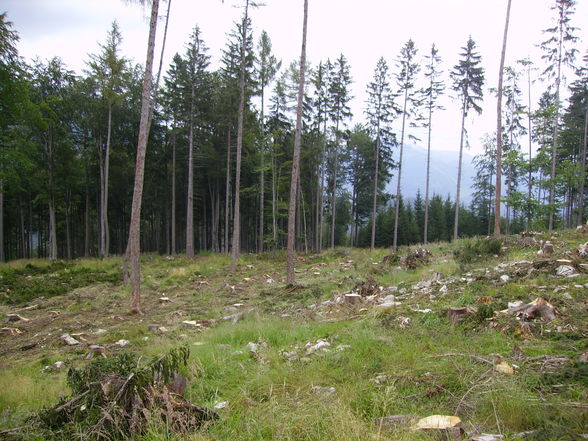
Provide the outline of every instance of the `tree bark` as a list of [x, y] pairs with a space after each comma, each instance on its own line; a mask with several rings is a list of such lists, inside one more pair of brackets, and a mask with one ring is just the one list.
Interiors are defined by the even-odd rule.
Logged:
[[108, 116], [108, 122], [106, 148], [104, 162], [104, 178], [102, 216], [102, 257], [108, 257], [109, 253], [109, 237], [108, 214], [108, 204], [109, 182], [109, 158], [111, 142], [112, 112], [112, 103], [109, 103]]
[[372, 213], [371, 242], [370, 249], [373, 251], [375, 247], [376, 220], [377, 202], [378, 185], [379, 169], [379, 157], [380, 137], [380, 133], [379, 122], [378, 122], [376, 142], [376, 161], [375, 168], [374, 185], [373, 202]]
[[131, 264], [131, 313], [141, 313], [140, 308], [140, 218], [144, 175], [145, 159], [149, 130], [149, 116], [151, 101], [152, 75], [156, 31], [159, 5], [159, 0], [152, 0], [152, 5], [146, 62], [142, 91], [141, 110], [141, 115], [138, 140], [134, 187], [129, 235], [128, 247]]
[[4, 235], [4, 181], [0, 178], [0, 262], [4, 262], [5, 260]]
[[333, 180], [331, 202], [331, 239], [330, 248], [334, 250], [335, 244], [335, 236], [336, 214], [336, 193], [337, 185], [338, 163], [339, 136], [338, 121], [335, 129], [336, 137], [334, 149], [334, 163]]
[[[428, 230], [429, 208], [430, 201], [429, 197], [430, 183], [430, 168], [431, 146], [432, 118], [433, 104], [432, 97], [429, 106], [428, 129], [427, 154], [426, 177], [425, 202], [424, 225], [423, 239], [424, 245], [428, 244]], [[431, 89], [433, 86], [433, 77], [431, 77]]]
[[298, 188], [301, 142], [302, 119], [306, 58], [307, 23], [308, 17], [308, 0], [304, 0], [303, 30], [302, 39], [302, 47], [301, 51], [297, 109], [293, 159], [292, 166], [289, 206], [288, 213], [288, 227], [287, 250], [287, 283], [292, 286], [295, 282], [295, 224], [297, 192]]
[[585, 119], [584, 136], [582, 150], [580, 180], [579, 190], [578, 215], [578, 225], [582, 225], [584, 222], [584, 195], [585, 191], [586, 169], [586, 159], [588, 140], [588, 107], [585, 114]]
[[188, 258], [194, 258], [194, 247], [193, 202], [193, 123], [194, 101], [194, 85], [192, 85], [191, 92], [190, 117], [189, 126], [189, 136], [188, 159], [188, 176], [187, 199], [186, 230], [186, 254]]
[[229, 237], [230, 215], [230, 204], [231, 184], [230, 180], [231, 174], [230, 170], [231, 162], [231, 131], [229, 126], [228, 130], [227, 153], [226, 185], [225, 204], [225, 216], [224, 239], [224, 252], [228, 254], [229, 252]]
[[496, 174], [495, 197], [495, 215], [494, 236], [498, 237], [501, 236], [501, 217], [500, 213], [501, 203], [502, 171], [502, 105], [503, 85], [504, 65], [506, 53], [511, 4], [511, 0], [508, 0], [507, 9], [501, 54], [501, 58], [499, 70], [499, 76], [497, 102], [497, 138], [496, 161]]
[[245, 49], [247, 37], [248, 14], [249, 0], [246, 0], [245, 12], [242, 29], [241, 64], [240, 69], [240, 97], [238, 111], [237, 146], [236, 155], [235, 199], [234, 204], [233, 235], [232, 242], [231, 269], [235, 271], [237, 261], [240, 255], [240, 187], [241, 163], [243, 136], [245, 93]]
[[176, 254], [176, 134], [174, 130], [172, 137], [172, 186], [171, 193], [172, 191], [171, 200], [171, 254], [174, 255]]
[[398, 248], [397, 245], [398, 228], [399, 218], [400, 203], [401, 191], [401, 178], [403, 155], [404, 140], [405, 130], [406, 112], [408, 97], [408, 91], [406, 88], [405, 92], [403, 110], [403, 115], [401, 137], [400, 153], [399, 160], [398, 171], [397, 186], [395, 206], [395, 219], [394, 228], [393, 245], [392, 252], [396, 253]]
[[86, 192], [85, 201], [84, 224], [84, 257], [87, 258], [90, 256], [90, 201], [89, 190], [88, 177], [86, 173]]
[[460, 145], [458, 166], [457, 187], [456, 191], [455, 212], [454, 226], [453, 239], [456, 240], [459, 238], [459, 221], [460, 199], [461, 181], [462, 163], [463, 151], [465, 124], [466, 108], [466, 104], [464, 100], [462, 111], [462, 119], [461, 126]]

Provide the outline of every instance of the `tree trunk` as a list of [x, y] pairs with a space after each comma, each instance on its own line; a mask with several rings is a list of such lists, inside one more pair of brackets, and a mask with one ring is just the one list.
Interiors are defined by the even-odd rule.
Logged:
[[374, 186], [372, 214], [371, 219], [372, 217], [371, 236], [370, 249], [373, 251], [375, 247], [376, 220], [377, 202], [378, 185], [379, 169], [379, 158], [380, 136], [380, 130], [379, 123], [377, 128], [376, 147], [376, 161], [375, 165]]
[[339, 136], [338, 125], [338, 121], [335, 129], [336, 137], [334, 149], [334, 163], [333, 180], [331, 202], [332, 207], [331, 208], [332, 219], [331, 220], [331, 240], [330, 247], [332, 250], [335, 246], [335, 236], [336, 214], [336, 193], [337, 185], [338, 163]]
[[186, 254], [188, 258], [194, 258], [194, 245], [193, 202], [193, 123], [194, 101], [194, 87], [192, 84], [191, 93], [190, 118], [189, 123], [189, 136], [188, 159], [188, 175], [187, 198], [186, 230]]
[[532, 127], [531, 104], [531, 83], [530, 68], [529, 66], [528, 75], [528, 140], [529, 155], [528, 184], [528, 202], [526, 224], [526, 230], [530, 232], [531, 216], [531, 210], [532, 188]]
[[227, 154], [226, 184], [225, 205], [225, 217], [224, 240], [224, 252], [228, 254], [229, 252], [229, 237], [230, 215], [230, 204], [231, 184], [230, 180], [231, 174], [230, 170], [231, 160], [231, 132], [229, 126], [228, 131]]
[[86, 173], [86, 192], [85, 201], [84, 224], [84, 257], [89, 259], [90, 255], [90, 199], [89, 190], [88, 177]]
[[103, 236], [103, 257], [108, 257], [109, 251], [109, 237], [108, 214], [109, 173], [109, 159], [111, 140], [112, 114], [112, 103], [109, 103], [108, 116], [108, 123], [106, 147], [104, 162], [104, 174], [103, 203], [102, 212], [103, 230], [102, 228]]
[[501, 236], [501, 217], [500, 213], [501, 205], [502, 169], [502, 107], [503, 85], [504, 65], [506, 53], [508, 31], [509, 25], [511, 4], [511, 0], [508, 0], [507, 9], [501, 54], [501, 58], [499, 70], [499, 76], [497, 100], [497, 138], [496, 161], [496, 174], [495, 197], [495, 216], [494, 235], [497, 237]]
[[249, 0], [246, 0], [246, 4], [242, 30], [242, 38], [240, 76], [240, 96], [238, 112], [237, 144], [236, 157], [235, 197], [234, 207], [233, 230], [231, 264], [231, 269], [235, 271], [237, 261], [240, 255], [240, 189], [241, 163], [243, 136], [245, 93], [245, 48], [247, 37], [248, 11], [249, 5]]
[[556, 81], [556, 94], [555, 98], [556, 108], [556, 113], [553, 125], [553, 138], [552, 159], [550, 180], [549, 199], [550, 210], [549, 215], [549, 223], [548, 228], [550, 232], [553, 231], [554, 224], [555, 198], [555, 180], [557, 157], [559, 121], [560, 103], [561, 66], [562, 62], [563, 29], [561, 22], [559, 26], [560, 30], [558, 58], [558, 65]]
[[295, 257], [295, 219], [297, 194], [299, 173], [301, 142], [302, 119], [306, 58], [307, 21], [308, 15], [308, 0], [304, 0], [303, 32], [302, 39], [302, 47], [301, 51], [297, 109], [293, 159], [292, 166], [291, 182], [288, 215], [287, 261], [287, 283], [292, 286], [295, 282], [295, 272], [294, 263]]
[[585, 191], [586, 169], [586, 159], [588, 140], [588, 107], [585, 114], [585, 119], [584, 136], [581, 157], [581, 162], [580, 183], [579, 187], [578, 218], [578, 225], [582, 225], [584, 222], [584, 195]]
[[4, 235], [4, 181], [0, 178], [0, 262], [4, 262], [5, 260]]
[[142, 90], [141, 113], [137, 151], [134, 188], [132, 204], [131, 217], [128, 246], [129, 255], [131, 262], [131, 313], [140, 313], [140, 217], [144, 176], [145, 157], [148, 138], [149, 128], [150, 97], [152, 85], [152, 73], [156, 30], [158, 14], [159, 0], [152, 0], [152, 6], [145, 71]]
[[[430, 166], [431, 148], [432, 116], [433, 104], [432, 99], [429, 103], [428, 131], [427, 152], [426, 178], [425, 201], [424, 226], [423, 239], [424, 245], [428, 244], [428, 227], [429, 211], [429, 207], [430, 199], [429, 201], [430, 179]], [[431, 78], [431, 84], [433, 81]]]
[[393, 245], [392, 252], [396, 253], [398, 248], [397, 245], [398, 227], [400, 207], [401, 187], [401, 178], [403, 155], [404, 140], [405, 130], [406, 112], [408, 97], [408, 91], [406, 88], [405, 92], [403, 110], [403, 115], [401, 137], [400, 152], [398, 168], [397, 186], [395, 206], [395, 219], [394, 228]]
[[71, 189], [67, 188], [66, 191], [66, 210], [65, 214], [66, 226], [66, 255], [68, 260], [72, 260], [72, 255], [71, 232]]
[[462, 163], [463, 149], [465, 125], [466, 104], [464, 100], [462, 111], [462, 119], [461, 126], [460, 145], [458, 167], [457, 184], [455, 206], [455, 216], [454, 225], [453, 240], [457, 240], [459, 237], [459, 221], [460, 199], [461, 181]]
[[176, 255], [176, 190], [176, 135], [175, 130], [172, 136], [172, 186], [171, 193], [172, 191], [171, 200], [171, 254]]
[[277, 215], [276, 210], [277, 198], [276, 179], [275, 158], [273, 154], [271, 160], [272, 166], [272, 226], [273, 244], [274, 250], [277, 246]]

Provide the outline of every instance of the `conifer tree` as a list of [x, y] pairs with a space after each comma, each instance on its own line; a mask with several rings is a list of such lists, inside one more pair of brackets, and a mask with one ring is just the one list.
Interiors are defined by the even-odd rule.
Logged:
[[[412, 120], [417, 114], [418, 108], [420, 104], [416, 84], [417, 76], [420, 70], [420, 64], [416, 59], [417, 49], [412, 39], [409, 39], [402, 48], [398, 60], [397, 64], [400, 70], [397, 74], [398, 93], [402, 96], [403, 102], [401, 113], [402, 113], [402, 123], [399, 158], [397, 170], [397, 184], [395, 206], [394, 236], [392, 250], [393, 254], [397, 252], [399, 219], [400, 210], [401, 184], [404, 143], [407, 128], [406, 123], [409, 119], [409, 126], [415, 126]], [[409, 138], [414, 139], [414, 136], [409, 135]]]
[[453, 237], [454, 241], [458, 239], [459, 212], [460, 206], [461, 179], [463, 151], [465, 139], [465, 121], [471, 109], [479, 114], [483, 111], [479, 103], [483, 99], [484, 70], [481, 66], [481, 57], [476, 51], [476, 44], [470, 36], [465, 47], [462, 48], [461, 58], [454, 67], [451, 73], [451, 77], [453, 84], [452, 88], [461, 102], [461, 115], [460, 145], [457, 178], [457, 186], [455, 204], [455, 215]]
[[438, 50], [433, 43], [430, 53], [426, 57], [426, 65], [424, 74], [428, 82], [427, 86], [423, 92], [424, 101], [428, 111], [428, 118], [425, 124], [428, 130], [427, 143], [427, 156], [426, 179], [424, 210], [424, 219], [423, 240], [424, 244], [428, 244], [429, 205], [430, 205], [429, 195], [430, 173], [431, 138], [432, 128], [432, 118], [434, 110], [441, 110], [444, 108], [436, 102], [444, 92], [445, 87], [444, 82], [440, 78], [443, 72], [440, 68], [441, 58], [438, 54]]
[[573, 45], [579, 38], [573, 34], [578, 29], [571, 25], [571, 18], [575, 11], [575, 0], [556, 0], [550, 8], [556, 12], [555, 26], [545, 29], [544, 33], [549, 37], [539, 45], [544, 52], [542, 58], [548, 64], [543, 73], [547, 79], [555, 80], [554, 90], [555, 96], [555, 117], [553, 123], [550, 182], [549, 191], [549, 214], [548, 228], [551, 232], [554, 227], [556, 181], [557, 153], [559, 142], [559, 137], [558, 133], [560, 121], [560, 96], [561, 82], [564, 75], [562, 68], [572, 66], [576, 56], [577, 50]]
[[374, 176], [373, 199], [371, 219], [372, 228], [371, 233], [370, 247], [372, 251], [375, 246], [376, 224], [377, 198], [379, 190], [379, 181], [381, 162], [381, 155], [380, 151], [383, 147], [389, 149], [390, 143], [385, 141], [390, 140], [391, 132], [391, 124], [394, 117], [398, 111], [394, 102], [394, 96], [391, 89], [387, 63], [382, 56], [378, 62], [374, 74], [373, 81], [368, 84], [367, 89], [368, 96], [366, 114], [371, 130], [375, 139], [375, 157]]

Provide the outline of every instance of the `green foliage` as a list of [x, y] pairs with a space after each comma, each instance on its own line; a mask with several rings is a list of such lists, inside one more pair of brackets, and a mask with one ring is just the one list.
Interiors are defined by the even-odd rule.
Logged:
[[461, 265], [465, 265], [485, 260], [502, 254], [502, 242], [500, 239], [492, 238], [475, 238], [471, 239], [464, 239], [457, 245], [453, 252], [455, 260]]

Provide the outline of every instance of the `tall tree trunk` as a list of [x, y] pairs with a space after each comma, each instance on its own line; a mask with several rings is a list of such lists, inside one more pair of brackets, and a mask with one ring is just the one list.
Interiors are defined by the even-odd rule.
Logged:
[[112, 113], [112, 103], [109, 103], [108, 116], [108, 122], [106, 148], [104, 162], [104, 179], [103, 198], [102, 217], [103, 227], [102, 231], [103, 237], [102, 236], [103, 244], [103, 257], [108, 257], [109, 251], [109, 237], [108, 214], [108, 204], [109, 182], [109, 160], [111, 141]]
[[66, 255], [68, 260], [72, 260], [72, 255], [71, 232], [71, 189], [67, 188], [66, 191], [66, 210], [65, 214], [66, 226]]
[[264, 202], [265, 180], [264, 182], [265, 174], [264, 153], [266, 140], [265, 133], [264, 106], [264, 87], [262, 87], [261, 92], [261, 119], [262, 131], [261, 156], [260, 160], [261, 164], [260, 177], [260, 196], [259, 219], [258, 248], [258, 253], [263, 253], [264, 249]]
[[[20, 253], [21, 258], [25, 258], [27, 254], [26, 251], [27, 247], [26, 246], [25, 219], [24, 212], [24, 208], [20, 199], [19, 202], [19, 206], [20, 228], [20, 237], [21, 251], [21, 255]], [[1, 258], [0, 261], [2, 261]], [[1, 188], [0, 191], [1, 193]]]
[[176, 255], [176, 188], [176, 134], [174, 130], [172, 137], [172, 184], [171, 193], [172, 191], [171, 200], [171, 254]]
[[531, 83], [530, 68], [529, 66], [528, 75], [528, 139], [529, 162], [528, 173], [528, 202], [526, 224], [526, 230], [530, 232], [531, 216], [531, 206], [530, 206], [532, 198], [532, 127], [531, 104]]
[[229, 252], [229, 237], [230, 217], [230, 213], [231, 177], [231, 135], [231, 131], [229, 126], [228, 133], [226, 169], [226, 183], [225, 206], [225, 217], [224, 240], [224, 252], [228, 254]]
[[459, 237], [459, 222], [460, 200], [461, 183], [462, 165], [463, 150], [465, 126], [465, 118], [466, 112], [465, 108], [466, 104], [464, 100], [462, 111], [462, 119], [461, 126], [460, 145], [458, 167], [457, 184], [455, 206], [455, 216], [454, 225], [453, 240], [457, 240]]
[[[426, 182], [425, 197], [424, 227], [423, 240], [425, 245], [428, 244], [428, 233], [429, 213], [430, 195], [429, 197], [430, 183], [430, 169], [431, 147], [432, 118], [433, 105], [432, 98], [429, 104], [428, 129], [427, 148]], [[431, 84], [433, 81], [431, 78]]]
[[394, 228], [393, 245], [392, 252], [396, 253], [398, 248], [397, 246], [398, 228], [400, 208], [401, 186], [401, 177], [403, 157], [404, 138], [405, 132], [406, 111], [408, 98], [408, 89], [405, 89], [405, 92], [403, 108], [403, 114], [401, 136], [400, 154], [399, 159], [398, 170], [397, 185], [395, 205], [395, 219]]
[[302, 39], [302, 47], [301, 51], [297, 109], [293, 159], [292, 166], [289, 206], [288, 213], [288, 227], [287, 250], [287, 283], [292, 286], [295, 282], [295, 270], [294, 266], [295, 254], [295, 223], [296, 205], [299, 174], [301, 143], [302, 119], [305, 74], [306, 56], [307, 21], [308, 15], [308, 0], [304, 0], [303, 30]]
[[84, 223], [84, 257], [87, 258], [90, 256], [90, 203], [89, 186], [87, 172], [86, 174], [86, 191], [85, 200]]
[[140, 313], [140, 219], [142, 196], [144, 177], [145, 157], [149, 131], [149, 116], [151, 101], [152, 75], [155, 41], [159, 4], [159, 0], [152, 0], [152, 5], [146, 62], [142, 91], [141, 110], [137, 151], [134, 188], [132, 204], [128, 249], [131, 262], [131, 313]]
[[0, 262], [4, 262], [5, 260], [4, 235], [4, 183], [3, 179], [0, 179]]
[[549, 203], [550, 207], [549, 216], [549, 223], [548, 228], [550, 232], [553, 231], [554, 224], [555, 198], [555, 180], [557, 157], [559, 124], [560, 102], [561, 69], [562, 59], [563, 33], [563, 28], [561, 22], [559, 26], [560, 31], [558, 57], [558, 64], [556, 82], [556, 94], [555, 98], [556, 108], [556, 112], [553, 124], [553, 144], [551, 162], [551, 169], [549, 195]]
[[49, 217], [49, 249], [48, 256], [49, 260], [54, 261], [57, 259], [57, 248], [56, 225], [55, 211], [53, 165], [53, 146], [51, 129], [50, 128], [46, 134], [45, 145], [45, 150], [47, 162], [48, 174], [48, 191], [49, 195], [48, 199]]
[[189, 124], [189, 136], [188, 159], [188, 175], [187, 198], [186, 230], [186, 254], [188, 258], [194, 258], [194, 245], [193, 202], [193, 123], [194, 101], [194, 86], [192, 86], [191, 91], [190, 119]]
[[331, 238], [330, 247], [332, 250], [335, 246], [335, 236], [336, 214], [336, 193], [337, 185], [338, 163], [339, 136], [338, 126], [339, 122], [337, 121], [335, 130], [336, 136], [334, 150], [334, 163], [333, 180], [331, 202]]
[[276, 184], [277, 186], [276, 171], [275, 157], [272, 153], [271, 161], [272, 167], [272, 226], [273, 244], [274, 250], [277, 246], [277, 210], [276, 206], [277, 202], [277, 193]]
[[581, 157], [581, 166], [579, 191], [578, 214], [578, 225], [582, 225], [584, 222], [584, 195], [585, 191], [586, 169], [586, 159], [588, 140], [588, 107], [585, 114], [585, 119], [584, 136]]
[[233, 231], [231, 262], [231, 269], [235, 271], [237, 261], [240, 255], [240, 189], [241, 163], [243, 136], [245, 93], [245, 47], [247, 39], [248, 12], [249, 4], [249, 0], [246, 0], [245, 12], [242, 29], [242, 40], [240, 64], [240, 97], [238, 111], [237, 146], [236, 155], [235, 199], [234, 206]]
[[501, 206], [502, 178], [502, 105], [503, 87], [504, 65], [506, 53], [511, 4], [511, 0], [508, 0], [501, 54], [501, 59], [499, 69], [499, 77], [497, 99], [497, 138], [496, 161], [496, 174], [495, 197], [495, 216], [494, 235], [497, 237], [501, 236], [501, 217], [500, 212]]
[[379, 157], [380, 137], [380, 133], [379, 122], [378, 124], [377, 130], [376, 145], [376, 159], [375, 168], [374, 183], [373, 202], [371, 220], [372, 218], [370, 249], [373, 251], [375, 247], [376, 220], [377, 202], [378, 185], [379, 171]]
[[323, 242], [323, 234], [324, 212], [324, 203], [323, 203], [326, 191], [325, 186], [325, 155], [326, 147], [327, 121], [326, 116], [323, 122], [323, 135], [321, 147], [321, 171], [320, 194], [320, 210], [319, 233], [319, 246], [318, 250], [319, 254], [322, 250]]

